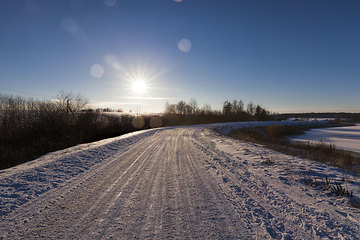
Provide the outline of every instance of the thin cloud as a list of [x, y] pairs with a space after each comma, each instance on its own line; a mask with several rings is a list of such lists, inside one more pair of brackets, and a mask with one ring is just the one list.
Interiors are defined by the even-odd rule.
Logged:
[[100, 102], [90, 102], [89, 105], [96, 107], [104, 106], [108, 106], [108, 107], [112, 106], [127, 105], [151, 105], [148, 103], [130, 102], [115, 102], [107, 101], [104, 101]]
[[118, 97], [116, 98], [125, 99], [129, 99], [144, 100], [175, 100], [179, 98], [175, 98], [159, 97]]

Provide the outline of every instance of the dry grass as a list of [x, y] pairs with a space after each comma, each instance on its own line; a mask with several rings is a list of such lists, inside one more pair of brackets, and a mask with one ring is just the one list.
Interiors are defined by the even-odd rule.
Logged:
[[284, 137], [290, 135], [300, 134], [314, 126], [295, 126], [273, 125], [265, 127], [242, 128], [232, 131], [228, 136], [238, 139], [261, 144], [271, 149], [287, 154], [302, 157], [321, 162], [344, 169], [345, 170], [360, 173], [360, 156], [347, 151], [336, 149], [336, 146], [323, 143], [312, 144], [308, 143], [307, 144], [293, 143]]
[[314, 177], [313, 179], [310, 179], [307, 181], [308, 185], [319, 187], [324, 191], [328, 192], [329, 194], [333, 194], [339, 197], [352, 197], [353, 195], [353, 191], [349, 190], [346, 186], [343, 185], [345, 181], [345, 179], [342, 179], [342, 183], [330, 180], [328, 176], [325, 176], [325, 179], [318, 179]]

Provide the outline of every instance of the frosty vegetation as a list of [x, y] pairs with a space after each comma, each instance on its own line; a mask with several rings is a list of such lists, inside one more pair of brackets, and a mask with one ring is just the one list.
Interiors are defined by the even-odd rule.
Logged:
[[163, 120], [166, 125], [174, 126], [175, 125], [198, 124], [214, 123], [227, 122], [250, 121], [264, 121], [273, 120], [274, 118], [272, 114], [264, 108], [259, 105], [255, 105], [251, 102], [245, 107], [243, 100], [235, 100], [231, 101], [227, 100], [223, 103], [222, 111], [218, 110], [212, 110], [210, 105], [206, 104], [200, 109], [195, 99], [193, 99], [188, 102], [180, 101], [176, 104], [166, 104], [165, 112], [163, 116]]
[[181, 101], [177, 104], [167, 104], [165, 113], [161, 116], [136, 116], [125, 114], [105, 114], [87, 107], [87, 99], [79, 94], [60, 92], [57, 97], [49, 101], [42, 101], [30, 98], [16, 97], [8, 95], [0, 95], [0, 169], [11, 167], [36, 158], [46, 153], [79, 144], [116, 136], [142, 129], [147, 129], [155, 127], [207, 123], [238, 121], [267, 120], [272, 118], [269, 112], [260, 106], [249, 103], [245, 111], [243, 101], [225, 101], [222, 111], [212, 110], [210, 106], [205, 104], [204, 108], [198, 108], [196, 100], [192, 100], [188, 103]]
[[41, 101], [29, 98], [15, 97], [7, 95], [0, 95], [0, 168], [7, 168], [36, 158], [46, 153], [78, 144], [86, 142], [90, 142], [104, 138], [120, 135], [135, 130], [131, 123], [132, 117], [123, 115], [120, 122], [118, 117], [100, 115], [89, 109], [85, 109], [87, 102], [83, 96], [61, 92], [56, 98], [50, 101]]
[[360, 173], [360, 161], [359, 154], [354, 153], [338, 149], [332, 144], [327, 144], [322, 142], [314, 143], [309, 143], [304, 144], [291, 141], [286, 136], [302, 134], [305, 131], [313, 128], [337, 126], [339, 125], [338, 123], [330, 122], [329, 123], [323, 124], [294, 125], [290, 126], [282, 125], [271, 125], [263, 127], [258, 127], [242, 128], [232, 131], [229, 135], [232, 137], [261, 144], [271, 149], [294, 156], [302, 157], [325, 163], [334, 166], [357, 173]]

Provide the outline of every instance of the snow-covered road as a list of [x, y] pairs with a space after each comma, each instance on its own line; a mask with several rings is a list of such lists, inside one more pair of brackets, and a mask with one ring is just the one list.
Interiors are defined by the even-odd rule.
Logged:
[[[330, 196], [325, 192], [304, 184], [304, 179], [314, 176], [321, 178], [326, 174], [333, 179], [346, 178], [346, 187], [354, 191], [354, 195], [360, 195], [359, 176], [318, 163], [281, 154], [260, 146], [231, 139], [203, 127], [180, 127], [146, 131], [132, 135], [79, 146], [49, 154], [32, 162], [0, 172], [0, 201], [1, 205], [0, 228], [0, 238], [11, 239], [17, 238], [30, 239], [46, 238], [57, 239], [266, 239], [360, 239], [360, 210], [351, 206], [347, 199]], [[265, 164], [267, 158], [275, 163]]]

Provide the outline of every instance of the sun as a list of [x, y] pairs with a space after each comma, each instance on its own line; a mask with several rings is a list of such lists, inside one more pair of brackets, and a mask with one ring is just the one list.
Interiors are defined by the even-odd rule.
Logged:
[[131, 85], [131, 88], [134, 94], [135, 93], [137, 95], [145, 94], [147, 91], [147, 87], [148, 89], [147, 83], [144, 79], [140, 78], [138, 78], [134, 80]]

